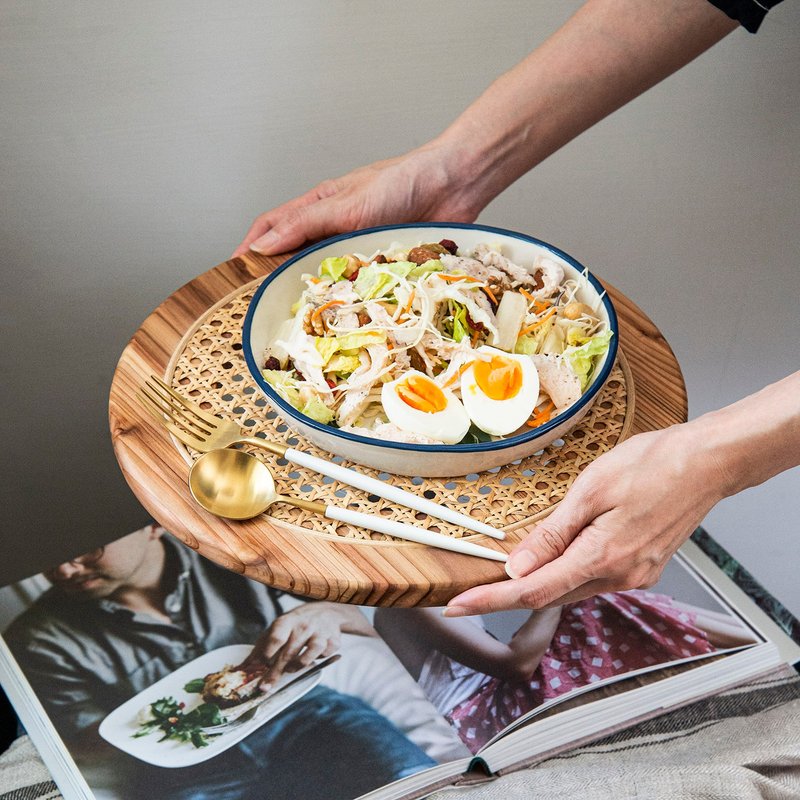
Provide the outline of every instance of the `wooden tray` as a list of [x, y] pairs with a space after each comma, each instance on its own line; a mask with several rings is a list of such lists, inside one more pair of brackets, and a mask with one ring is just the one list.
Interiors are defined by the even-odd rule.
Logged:
[[[288, 506], [276, 505], [258, 519], [239, 524], [215, 518], [193, 504], [186, 485], [188, 466], [196, 455], [150, 422], [134, 393], [152, 371], [213, 412], [237, 420], [248, 433], [286, 440], [295, 447], [329, 457], [306, 442], [298, 440], [266, 402], [251, 379], [241, 356], [240, 328], [251, 295], [263, 275], [276, 265], [276, 261], [254, 255], [222, 263], [173, 294], [146, 320], [122, 355], [112, 386], [110, 408], [112, 438], [121, 467], [135, 493], [154, 517], [183, 541], [224, 566], [271, 585], [311, 597], [380, 605], [440, 605], [468, 586], [505, 578], [502, 565], [403, 542], [331, 521]], [[550, 512], [586, 464], [633, 433], [685, 420], [686, 400], [681, 374], [669, 347], [648, 319], [618, 292], [609, 289], [620, 316], [622, 356], [592, 410], [568, 436], [526, 460], [482, 474], [450, 479], [396, 477], [359, 467], [366, 472], [463, 511], [510, 532], [505, 543], [475, 535], [468, 538], [496, 548], [511, 549], [533, 522]], [[380, 514], [458, 537], [463, 531], [279, 460], [274, 466], [279, 491]]]

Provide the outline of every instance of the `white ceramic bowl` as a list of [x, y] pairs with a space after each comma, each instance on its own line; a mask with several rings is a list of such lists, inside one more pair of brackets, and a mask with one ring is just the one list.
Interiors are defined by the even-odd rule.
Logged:
[[586, 272], [587, 280], [577, 299], [595, 308], [614, 334], [605, 357], [596, 365], [589, 387], [576, 404], [540, 427], [497, 441], [472, 444], [442, 445], [409, 444], [355, 435], [315, 421], [300, 413], [276, 393], [261, 374], [266, 347], [276, 338], [279, 326], [291, 315], [290, 309], [305, 287], [299, 276], [304, 273], [316, 273], [321, 259], [353, 252], [368, 253], [387, 248], [395, 241], [410, 248], [420, 243], [451, 239], [464, 251], [482, 242], [501, 243], [504, 254], [514, 262], [524, 265], [532, 264], [538, 254], [545, 252], [561, 264], [568, 278], [584, 273], [584, 267], [564, 252], [546, 243], [526, 235], [483, 225], [450, 223], [425, 223], [371, 228], [331, 238], [306, 249], [287, 261], [267, 277], [257, 290], [250, 304], [243, 326], [243, 350], [250, 373], [270, 404], [297, 433], [322, 449], [357, 463], [393, 474], [427, 477], [448, 477], [481, 472], [532, 455], [565, 434], [585, 415], [610, 373], [617, 353], [618, 323], [612, 303], [595, 277]]

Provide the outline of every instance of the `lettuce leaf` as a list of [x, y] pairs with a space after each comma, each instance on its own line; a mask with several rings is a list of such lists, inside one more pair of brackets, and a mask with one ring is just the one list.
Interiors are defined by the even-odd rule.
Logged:
[[348, 375], [355, 371], [360, 365], [360, 358], [356, 355], [346, 355], [341, 353], [337, 353], [331, 357], [324, 368], [324, 372], [333, 372], [342, 375]]
[[355, 350], [372, 344], [383, 343], [387, 341], [387, 332], [382, 329], [371, 329], [369, 330], [362, 330], [341, 334], [335, 337], [340, 351]]
[[365, 301], [377, 298], [383, 296], [391, 290], [398, 282], [398, 278], [390, 273], [381, 270], [379, 266], [374, 264], [367, 267], [362, 267], [359, 271], [358, 275], [353, 285], [355, 291], [361, 299]]
[[324, 368], [333, 356], [340, 348], [339, 344], [336, 337], [314, 337], [314, 344], [322, 359], [322, 365]]
[[354, 284], [354, 289], [361, 299], [366, 301], [388, 295], [399, 282], [403, 278], [415, 280], [434, 272], [439, 272], [443, 270], [443, 264], [437, 259], [432, 259], [420, 265], [409, 261], [390, 262], [382, 264], [374, 263], [360, 269]]
[[341, 257], [330, 257], [323, 260], [319, 267], [319, 277], [326, 276], [332, 277], [333, 281], [337, 281], [341, 279], [349, 263], [347, 258]]
[[537, 328], [533, 333], [520, 335], [515, 345], [514, 352], [517, 353], [531, 355], [540, 353], [543, 344], [556, 322], [553, 316]]
[[335, 354], [343, 352], [346, 356], [357, 356], [358, 350], [371, 344], [384, 343], [388, 337], [386, 331], [381, 329], [371, 329], [351, 332], [332, 337], [314, 337], [314, 345], [322, 360], [322, 366], [326, 367]]
[[302, 402], [299, 389], [300, 383], [292, 372], [281, 370], [263, 370], [262, 374], [267, 381], [283, 399], [303, 414], [323, 424], [329, 424], [335, 415], [318, 396], [314, 396], [306, 403]]
[[436, 259], [431, 259], [420, 265], [413, 264], [411, 269], [405, 277], [412, 279], [418, 279], [430, 273], [443, 271], [444, 267], [440, 260]]
[[452, 302], [453, 310], [453, 326], [452, 337], [455, 342], [460, 342], [465, 338], [469, 338], [470, 336], [466, 307], [454, 301]]
[[582, 345], [569, 347], [564, 351], [564, 356], [581, 382], [581, 390], [585, 391], [589, 382], [589, 377], [593, 367], [595, 358], [601, 356], [607, 352], [612, 335], [612, 331], [606, 331], [592, 337]]
[[538, 337], [527, 335], [528, 334], [519, 336], [515, 345], [514, 353], [519, 354], [533, 355], [537, 353], [539, 342]]
[[566, 333], [566, 344], [569, 346], [580, 346], [585, 344], [591, 339], [585, 335], [583, 329], [579, 326], [574, 325], [569, 327]]
[[287, 402], [296, 408], [300, 402], [299, 382], [292, 372], [283, 370], [263, 370], [262, 375], [272, 388]]
[[323, 424], [328, 424], [332, 421], [334, 414], [332, 410], [326, 406], [324, 402], [317, 397], [315, 397], [298, 409], [301, 413]]
[[408, 261], [390, 262], [382, 264], [374, 263], [359, 270], [358, 275], [354, 283], [354, 289], [362, 300], [369, 300], [385, 296], [390, 293], [398, 283], [401, 278], [418, 278], [430, 273], [442, 270], [442, 264], [437, 260], [430, 260], [420, 265]]

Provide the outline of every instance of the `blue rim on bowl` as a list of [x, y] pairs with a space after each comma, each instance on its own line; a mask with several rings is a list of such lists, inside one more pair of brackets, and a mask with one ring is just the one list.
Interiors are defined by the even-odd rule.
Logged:
[[[259, 286], [250, 302], [243, 326], [242, 345], [246, 363], [252, 377], [273, 405], [285, 415], [321, 432], [331, 434], [349, 441], [366, 445], [424, 453], [452, 452], [495, 452], [539, 438], [562, 423], [592, 401], [612, 370], [618, 350], [618, 321], [614, 307], [603, 286], [580, 262], [558, 248], [534, 237], [497, 227], [466, 223], [433, 222], [429, 223], [412, 223], [370, 227], [328, 238], [301, 251], [270, 273]], [[304, 415], [279, 396], [263, 377], [259, 363], [251, 349], [250, 336], [253, 317], [260, 298], [274, 279], [297, 261], [324, 247], [359, 236], [378, 232], [408, 229], [447, 228], [484, 231], [490, 234], [499, 234], [545, 248], [581, 272], [597, 291], [607, 312], [609, 327], [613, 333], [602, 369], [576, 403], [554, 418], [530, 431], [504, 439], [478, 443], [449, 445], [415, 444], [386, 440], [350, 433], [316, 421]]]

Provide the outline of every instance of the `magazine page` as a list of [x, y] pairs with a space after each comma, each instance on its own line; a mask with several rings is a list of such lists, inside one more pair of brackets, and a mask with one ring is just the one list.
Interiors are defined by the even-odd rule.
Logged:
[[502, 612], [481, 617], [444, 618], [438, 608], [376, 609], [373, 624], [473, 755], [521, 722], [561, 702], [582, 696], [585, 703], [597, 697], [600, 688], [645, 673], [656, 673], [663, 678], [673, 674], [666, 666], [697, 663], [762, 642], [760, 637], [714, 597], [674, 558], [653, 589], [606, 593], [578, 602], [547, 610]]
[[457, 775], [466, 764], [470, 752], [356, 606], [300, 600], [213, 564], [153, 525], [59, 565], [34, 578], [0, 591], [0, 626], [4, 641], [94, 796], [103, 800], [137, 800], [141, 798], [246, 798], [348, 800], [420, 772], [452, 763]]

